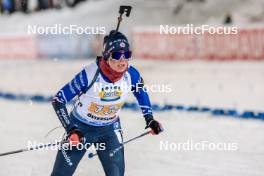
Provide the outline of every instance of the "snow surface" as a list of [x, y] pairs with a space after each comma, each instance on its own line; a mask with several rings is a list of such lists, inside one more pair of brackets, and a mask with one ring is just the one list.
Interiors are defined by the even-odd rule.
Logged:
[[[155, 118], [163, 124], [165, 132], [158, 136], [148, 136], [129, 144], [125, 147], [126, 163], [126, 176], [170, 176], [174, 175], [185, 176], [221, 176], [225, 175], [240, 176], [262, 176], [264, 172], [264, 121], [257, 120], [214, 117], [208, 114], [173, 111], [166, 112], [154, 112]], [[29, 14], [16, 13], [12, 15], [0, 15], [0, 35], [19, 33], [27, 33], [27, 25], [51, 26], [55, 24], [68, 25], [72, 24], [84, 26], [105, 26], [108, 31], [115, 27], [118, 7], [124, 4], [133, 5], [133, 10], [129, 19], [122, 22], [121, 30], [128, 35], [134, 27], [145, 25], [152, 26], [163, 24], [185, 25], [187, 23], [221, 25], [227, 12], [233, 13], [234, 24], [240, 26], [253, 26], [252, 19], [261, 19], [257, 23], [263, 23], [263, 0], [206, 0], [205, 4], [193, 3], [185, 3], [183, 9], [177, 16], [173, 15], [173, 10], [184, 0], [102, 0], [100, 1], [88, 1], [73, 9], [51, 10]], [[131, 61], [142, 73], [146, 84], [163, 84], [171, 86], [173, 92], [167, 93], [150, 93], [152, 102], [163, 104], [167, 103], [172, 104], [194, 105], [224, 108], [235, 108], [241, 111], [247, 110], [264, 111], [264, 62], [183, 62], [161, 61], [143, 61], [135, 59]], [[16, 93], [50, 95], [54, 94], [84, 66], [93, 60], [55, 60], [0, 60], [0, 91]], [[48, 137], [44, 137], [47, 132], [60, 124], [50, 104], [42, 103], [9, 101], [0, 99], [0, 153], [26, 147], [28, 141], [49, 142], [60, 138], [63, 132], [62, 128], [55, 131]], [[33, 151], [4, 157], [0, 157], [0, 176], [45, 176], [50, 174], [57, 151]], [[188, 151], [160, 150], [160, 141], [179, 144], [189, 140], [196, 142], [207, 141], [216, 143], [221, 142], [230, 142], [237, 143], [238, 151]], [[125, 110], [121, 114], [121, 119], [125, 140], [144, 132], [145, 123], [140, 112]], [[76, 171], [75, 176], [89, 175], [104, 176], [103, 170], [97, 158], [89, 159], [86, 154]], [[128, 101], [136, 101], [131, 94]]]
[[[174, 175], [187, 176], [202, 176], [206, 175], [215, 176], [231, 175], [236, 176], [262, 176], [264, 172], [264, 122], [259, 120], [213, 117], [207, 114], [170, 111], [166, 112], [155, 113], [155, 118], [163, 124], [165, 131], [160, 136], [148, 136], [129, 144], [125, 147], [126, 165], [126, 176], [170, 176]], [[147, 84], [158, 83], [171, 84], [173, 93], [150, 93], [152, 101], [159, 103], [181, 103], [187, 105], [207, 105], [211, 107], [234, 107], [240, 110], [263, 110], [264, 91], [264, 62], [186, 62], [142, 61], [135, 59], [131, 62], [140, 70]], [[60, 125], [58, 120], [50, 104], [40, 103], [8, 101], [0, 99], [0, 141], [0, 153], [25, 147], [28, 140], [36, 140], [40, 142], [47, 142], [60, 138], [64, 130], [58, 129], [45, 139], [45, 134], [52, 128]], [[89, 60], [46, 60], [30, 61], [0, 61], [0, 73], [1, 77], [0, 90], [17, 93], [52, 95], [86, 65], [93, 61]], [[7, 176], [40, 176], [49, 175], [52, 169], [56, 153], [55, 151], [33, 151], [14, 155], [0, 157], [0, 175]], [[188, 151], [160, 150], [160, 141], [169, 141], [169, 143], [181, 143], [189, 140], [198, 141], [221, 142], [230, 142], [237, 143], [238, 151]], [[126, 140], [143, 132], [145, 124], [140, 112], [133, 112], [125, 109], [121, 114], [121, 120]], [[97, 158], [88, 159], [87, 154], [82, 160], [75, 175], [90, 175], [103, 176], [103, 170]], [[135, 101], [132, 95], [129, 101]]]

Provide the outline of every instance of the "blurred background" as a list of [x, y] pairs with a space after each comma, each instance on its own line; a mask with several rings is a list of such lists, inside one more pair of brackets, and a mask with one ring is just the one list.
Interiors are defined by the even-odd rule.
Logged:
[[[131, 5], [133, 9], [129, 18], [124, 17], [119, 30], [127, 35], [131, 45], [133, 54], [131, 62], [141, 73], [147, 85], [167, 85], [171, 87], [171, 92], [149, 92], [153, 107], [155, 118], [161, 122], [165, 129], [164, 133], [158, 136], [144, 138], [126, 146], [126, 175], [130, 176], [141, 175], [147, 176], [170, 175], [180, 175], [184, 176], [205, 175], [262, 176], [264, 172], [264, 136], [264, 91], [264, 0], [121, 0], [0, 0], [1, 7], [0, 22], [0, 79], [0, 153], [26, 147], [28, 140], [43, 142], [49, 142], [60, 138], [63, 133], [63, 128], [54, 131], [46, 138], [45, 134], [51, 129], [60, 125], [49, 100], [61, 87], [72, 79], [84, 66], [94, 62], [96, 56], [100, 55], [102, 50], [102, 40], [104, 35], [116, 27], [119, 5]], [[56, 151], [36, 151], [0, 157], [0, 175], [12, 176], [17, 175], [49, 175], [52, 169]], [[165, 141], [177, 143], [186, 142], [187, 140], [216, 142], [233, 142], [238, 144], [238, 151], [166, 151], [160, 150], [160, 141]], [[121, 116], [125, 139], [131, 138], [144, 131], [145, 124], [134, 97], [130, 95]], [[196, 26], [207, 25], [217, 27], [237, 27], [239, 33], [232, 35], [223, 35], [206, 33], [202, 35], [188, 34], [160, 34], [160, 25], [167, 25], [177, 27], [183, 27], [190, 23]], [[85, 156], [77, 170], [75, 175], [104, 175], [98, 159], [89, 159]], [[57, 31], [57, 34], [42, 32], [45, 27], [68, 27], [72, 25], [83, 27], [89, 27], [91, 34], [82, 33], [62, 34]], [[36, 33], [28, 32], [35, 27], [39, 28]]]

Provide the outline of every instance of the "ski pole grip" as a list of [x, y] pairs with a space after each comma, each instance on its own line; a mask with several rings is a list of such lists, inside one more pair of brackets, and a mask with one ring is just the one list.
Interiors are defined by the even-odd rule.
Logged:
[[119, 12], [121, 16], [123, 13], [126, 13], [126, 16], [129, 17], [132, 7], [130, 6], [120, 6]]

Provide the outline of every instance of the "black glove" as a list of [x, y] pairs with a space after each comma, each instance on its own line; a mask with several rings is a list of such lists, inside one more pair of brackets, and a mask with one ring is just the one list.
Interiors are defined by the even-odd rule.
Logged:
[[163, 131], [162, 125], [157, 121], [152, 118], [153, 119], [150, 119], [146, 120], [146, 125], [145, 129], [150, 128], [152, 129], [153, 133], [157, 135], [158, 134]]
[[68, 142], [72, 145], [78, 145], [80, 143], [84, 142], [84, 136], [82, 132], [77, 128], [74, 128], [70, 130], [69, 131], [67, 135], [67, 138]]

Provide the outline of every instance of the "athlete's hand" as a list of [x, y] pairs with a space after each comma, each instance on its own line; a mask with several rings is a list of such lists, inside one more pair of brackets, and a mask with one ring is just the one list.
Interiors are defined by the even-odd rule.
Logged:
[[163, 128], [161, 124], [157, 121], [153, 119], [149, 119], [151, 120], [146, 121], [146, 125], [147, 125], [145, 129], [150, 128], [152, 129], [152, 134], [156, 135], [163, 131]]
[[73, 129], [68, 132], [67, 139], [70, 144], [74, 146], [78, 145], [78, 144], [83, 142], [84, 138], [84, 136], [80, 130], [76, 128]]

